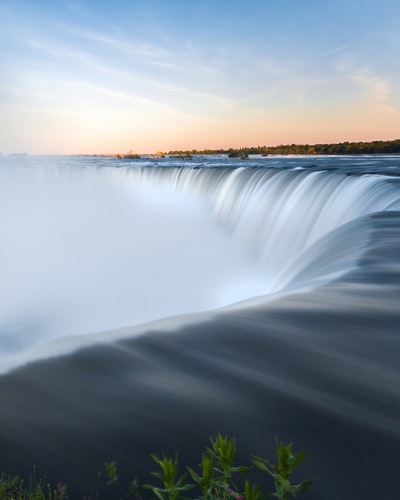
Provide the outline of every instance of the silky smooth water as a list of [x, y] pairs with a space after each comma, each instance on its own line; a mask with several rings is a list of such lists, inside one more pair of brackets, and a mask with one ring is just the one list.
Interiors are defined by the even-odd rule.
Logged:
[[247, 161], [200, 157], [189, 162], [173, 159], [131, 161], [97, 157], [0, 159], [0, 369], [0, 442], [3, 468], [12, 473], [29, 473], [34, 463], [54, 482], [68, 482], [72, 499], [92, 494], [103, 462], [115, 459], [127, 482], [136, 474], [148, 483], [152, 452], [177, 453], [193, 467], [199, 462], [200, 450], [216, 432], [237, 436], [239, 461], [246, 464], [251, 453], [274, 458], [274, 436], [308, 451], [301, 477], [315, 479], [307, 499], [335, 499], [400, 498], [397, 470], [400, 459], [400, 336], [400, 158], [394, 156], [253, 158]]
[[165, 317], [216, 308], [263, 292], [264, 286], [259, 266], [253, 263], [249, 245], [233, 242], [229, 233], [213, 214], [208, 200], [193, 192], [177, 191], [168, 182], [132, 180], [124, 170], [66, 167], [60, 168], [9, 168], [1, 170], [1, 234], [0, 273], [2, 277], [0, 292], [2, 307], [0, 314], [1, 349], [3, 353], [22, 350], [34, 344], [54, 337], [87, 334], [102, 330], [134, 325]]
[[49, 351], [42, 344], [61, 337], [79, 336], [129, 326], [178, 315], [212, 310], [256, 297], [288, 292], [330, 281], [356, 267], [370, 233], [362, 225], [362, 218], [370, 214], [396, 209], [400, 206], [399, 193], [386, 179], [368, 175], [358, 176], [304, 170], [238, 167], [201, 168], [142, 165], [128, 162], [121, 167], [112, 159], [94, 159], [90, 162], [67, 158], [51, 159], [27, 159], [22, 162], [5, 163], [0, 170], [0, 220], [1, 236], [0, 271], [1, 279], [0, 344], [4, 370]]

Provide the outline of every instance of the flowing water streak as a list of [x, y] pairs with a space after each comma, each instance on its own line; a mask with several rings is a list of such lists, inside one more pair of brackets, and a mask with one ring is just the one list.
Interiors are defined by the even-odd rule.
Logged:
[[[245, 168], [231, 169], [195, 169], [185, 168], [175, 169], [158, 168], [154, 169], [126, 169], [127, 175], [133, 177], [133, 185], [137, 184], [137, 175], [145, 183], [153, 183], [154, 179], [173, 184], [178, 191], [199, 192], [210, 199], [215, 215], [230, 231], [235, 244], [246, 244], [264, 274], [264, 294], [276, 293], [285, 289], [290, 282], [293, 289], [295, 278], [310, 259], [309, 252], [318, 260], [318, 252], [328, 253], [332, 263], [336, 256], [347, 252], [349, 257], [346, 266], [343, 262], [338, 275], [349, 271], [357, 262], [368, 234], [365, 225], [361, 228], [360, 240], [356, 237], [357, 231], [346, 227], [350, 223], [372, 214], [400, 208], [399, 191], [380, 177], [368, 175], [351, 177], [340, 173], [312, 172], [288, 170], [252, 169]], [[351, 242], [344, 234], [342, 243], [336, 232], [341, 231], [356, 231]], [[314, 271], [320, 278], [331, 273], [322, 267]]]
[[[10, 356], [3, 359], [3, 370], [47, 352], [42, 343], [62, 337], [84, 335], [103, 330], [134, 325], [171, 316], [215, 309], [259, 296], [268, 297], [325, 283], [340, 276], [356, 267], [369, 238], [367, 215], [400, 208], [399, 192], [384, 179], [369, 175], [351, 177], [343, 174], [260, 168], [235, 168], [139, 167], [111, 168], [35, 165], [27, 165], [1, 168], [1, 210], [2, 248], [0, 256], [2, 283], [0, 291], [3, 309], [0, 313], [1, 350]], [[65, 340], [55, 348], [65, 350]], [[82, 345], [77, 336], [73, 346]]]

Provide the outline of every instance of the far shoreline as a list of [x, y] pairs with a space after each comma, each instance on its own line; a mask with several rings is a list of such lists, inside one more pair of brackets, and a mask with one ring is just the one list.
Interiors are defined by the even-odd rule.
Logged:
[[148, 158], [155, 159], [167, 157], [171, 158], [189, 160], [198, 155], [226, 155], [231, 158], [247, 159], [250, 155], [264, 156], [322, 156], [365, 155], [400, 154], [400, 139], [393, 140], [385, 140], [349, 142], [331, 143], [301, 144], [290, 144], [274, 146], [253, 146], [237, 148], [202, 149], [159, 151], [155, 153], [136, 153], [131, 150], [126, 153], [115, 152], [105, 153], [36, 153], [32, 154], [24, 153], [16, 153], [2, 154], [0, 151], [0, 158], [18, 158], [30, 156], [36, 156], [107, 157], [114, 157], [120, 159], [137, 159]]

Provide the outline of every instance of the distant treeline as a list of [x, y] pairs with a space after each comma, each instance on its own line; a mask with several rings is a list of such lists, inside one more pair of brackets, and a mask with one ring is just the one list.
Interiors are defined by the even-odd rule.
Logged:
[[305, 144], [301, 145], [297, 144], [273, 146], [267, 146], [247, 147], [236, 149], [232, 148], [228, 149], [212, 149], [181, 151], [170, 151], [169, 155], [184, 155], [207, 154], [227, 154], [231, 157], [237, 157], [244, 158], [251, 154], [257, 154], [266, 156], [274, 154], [287, 155], [297, 154], [316, 155], [336, 155], [377, 154], [400, 154], [400, 139], [389, 141], [355, 142], [347, 142], [332, 144], [317, 144], [311, 145]]

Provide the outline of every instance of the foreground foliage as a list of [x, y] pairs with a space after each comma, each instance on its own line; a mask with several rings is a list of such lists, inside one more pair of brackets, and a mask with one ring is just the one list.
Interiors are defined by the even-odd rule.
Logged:
[[37, 479], [35, 467], [27, 482], [17, 476], [11, 476], [1, 473], [0, 478], [0, 500], [61, 500], [68, 500], [66, 493], [67, 486], [59, 483], [54, 489], [46, 480], [46, 478]]
[[[148, 484], [140, 488], [136, 480], [131, 483], [128, 495], [137, 499], [148, 498], [145, 494], [146, 489], [154, 497], [160, 500], [184, 500], [190, 498], [201, 500], [263, 500], [267, 498], [276, 498], [280, 500], [288, 500], [289, 496], [295, 497], [310, 486], [311, 480], [303, 481], [297, 484], [292, 484], [291, 475], [304, 459], [304, 451], [293, 455], [291, 443], [286, 445], [276, 441], [277, 464], [265, 458], [253, 455], [251, 461], [253, 466], [235, 465], [236, 444], [234, 439], [219, 434], [210, 440], [210, 446], [203, 451], [198, 470], [188, 467], [180, 475], [177, 456], [171, 457], [151, 455], [159, 469], [151, 474], [158, 480], [158, 484]], [[17, 476], [0, 475], [0, 500], [72, 500], [67, 494], [67, 486], [59, 484], [54, 488], [43, 478], [36, 480], [35, 468], [27, 483]], [[101, 494], [97, 490], [93, 498], [107, 498], [112, 499], [123, 498], [111, 492], [119, 480], [116, 462], [106, 462], [104, 468], [109, 489]], [[265, 492], [262, 485], [257, 483], [250, 483], [248, 479], [241, 480], [244, 474], [254, 468], [272, 477], [275, 489], [273, 492]], [[88, 500], [93, 497], [83, 497]]]
[[287, 500], [289, 495], [294, 497], [308, 488], [311, 484], [311, 480], [304, 481], [298, 484], [291, 484], [291, 476], [295, 469], [303, 462], [304, 452], [294, 455], [292, 451], [292, 444], [284, 445], [276, 441], [277, 465], [264, 458], [256, 456], [251, 457], [253, 465], [273, 478], [275, 487], [275, 491], [271, 493], [263, 492], [261, 484], [252, 484], [246, 479], [242, 488], [237, 484], [236, 476], [248, 472], [251, 467], [235, 464], [236, 445], [235, 440], [218, 434], [215, 439], [211, 439], [211, 447], [206, 448], [201, 457], [200, 470], [196, 471], [188, 467], [186, 472], [178, 477], [178, 458], [152, 456], [160, 471], [152, 474], [161, 481], [162, 486], [144, 485], [149, 489], [161, 500], [175, 500], [187, 498], [186, 492], [193, 489], [202, 494], [190, 497], [205, 500], [260, 500], [270, 497], [274, 497], [280, 500]]

